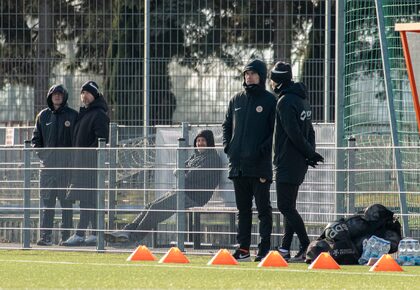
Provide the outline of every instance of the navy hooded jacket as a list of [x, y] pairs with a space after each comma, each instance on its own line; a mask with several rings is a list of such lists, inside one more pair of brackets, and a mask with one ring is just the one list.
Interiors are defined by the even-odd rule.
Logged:
[[267, 70], [264, 62], [259, 60], [255, 60], [246, 65], [243, 71], [253, 70], [259, 74], [261, 82], [257, 85], [246, 86], [244, 81], [245, 90], [234, 95], [230, 101], [228, 107], [225, 120], [222, 125], [223, 129], [223, 140], [224, 152], [228, 155], [229, 161], [229, 178], [233, 178], [241, 176], [249, 177], [264, 178], [272, 181], [272, 138], [274, 128], [276, 97], [265, 89], [265, 85]]

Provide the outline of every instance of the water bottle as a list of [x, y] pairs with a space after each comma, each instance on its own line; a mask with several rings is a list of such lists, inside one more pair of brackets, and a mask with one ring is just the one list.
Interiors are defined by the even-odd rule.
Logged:
[[372, 247], [370, 253], [370, 257], [367, 258], [379, 258], [380, 253], [381, 249], [381, 243], [376, 236], [373, 235], [370, 239], [371, 241], [372, 239]]
[[418, 240], [415, 240], [414, 248], [415, 260], [415, 265], [420, 265], [420, 244]]
[[415, 265], [416, 261], [416, 254], [415, 250], [416, 246], [416, 241], [417, 243], [419, 242], [410, 238], [406, 238], [402, 240], [401, 240], [398, 247], [399, 255], [398, 259], [398, 263], [404, 266], [411, 266]]
[[369, 259], [370, 259], [372, 254], [371, 252], [374, 246], [375, 242], [375, 240], [371, 238], [363, 240], [363, 252], [361, 256], [358, 261], [358, 263], [362, 265], [367, 263]]

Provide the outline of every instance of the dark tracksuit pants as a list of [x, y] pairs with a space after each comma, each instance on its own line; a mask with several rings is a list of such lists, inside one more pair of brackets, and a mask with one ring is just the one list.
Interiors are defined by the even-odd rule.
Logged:
[[[158, 224], [164, 221], [174, 215], [177, 208], [177, 192], [168, 192], [146, 206], [145, 210], [140, 213], [134, 220], [132, 223], [127, 224], [124, 228], [124, 230], [131, 231], [136, 230], [142, 232], [132, 232], [130, 235], [130, 239], [134, 241], [141, 241], [147, 234], [147, 232], [157, 228]], [[187, 209], [196, 206], [204, 206], [211, 198], [213, 194], [213, 191], [199, 192], [200, 193], [185, 191], [185, 209]]]
[[59, 199], [61, 208], [63, 208], [62, 213], [62, 218], [61, 227], [62, 229], [61, 234], [62, 240], [66, 240], [70, 235], [70, 231], [73, 227], [73, 217], [72, 202], [67, 200], [64, 197], [60, 199], [58, 194], [55, 194], [51, 193], [41, 198], [41, 205], [42, 209], [41, 214], [41, 237], [51, 237], [55, 214], [56, 199]]
[[277, 202], [279, 211], [283, 214], [284, 218], [284, 223], [285, 233], [283, 238], [281, 247], [286, 250], [290, 250], [291, 245], [293, 238], [294, 233], [296, 233], [300, 242], [300, 248], [306, 249], [310, 242], [308, 237], [304, 223], [299, 213], [296, 208], [296, 202], [298, 194], [299, 185], [290, 184], [278, 182], [276, 184], [277, 198]]
[[270, 182], [268, 181], [262, 183], [259, 178], [249, 177], [238, 177], [233, 179], [237, 209], [238, 209], [238, 229], [237, 240], [241, 249], [249, 249], [251, 242], [252, 218], [252, 202], [254, 197], [257, 209], [259, 221], [259, 232], [261, 239], [260, 247], [266, 250], [270, 250], [270, 241], [272, 230], [272, 209], [270, 201]]
[[88, 228], [89, 224], [91, 224], [92, 234], [96, 236], [97, 222], [97, 195], [90, 192], [87, 197], [80, 200], [80, 219], [78, 224], [78, 228], [76, 234], [81, 237], [85, 236], [86, 229]]

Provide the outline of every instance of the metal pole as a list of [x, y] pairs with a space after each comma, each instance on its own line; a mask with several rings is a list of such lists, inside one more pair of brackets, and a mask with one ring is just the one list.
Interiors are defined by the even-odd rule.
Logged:
[[408, 222], [405, 183], [402, 168], [402, 157], [399, 147], [399, 142], [395, 112], [394, 103], [394, 96], [392, 88], [392, 82], [390, 72], [390, 68], [388, 50], [388, 45], [386, 35], [384, 17], [382, 7], [382, 0], [376, 0], [375, 2], [376, 6], [377, 18], [382, 60], [385, 85], [385, 90], [387, 98], [388, 111], [390, 118], [391, 136], [393, 144], [394, 164], [397, 171], [397, 183], [399, 190], [399, 195], [401, 207], [401, 212], [403, 224], [402, 226], [403, 230], [403, 236], [409, 235], [409, 229]]
[[344, 103], [345, 89], [344, 91], [345, 79], [344, 69], [345, 61], [345, 47], [344, 43], [345, 35], [345, 1], [337, 0], [336, 3], [336, 49], [335, 53], [336, 57], [335, 70], [335, 120], [335, 134], [337, 150], [336, 151], [336, 159], [335, 170], [336, 174], [335, 181], [336, 196], [335, 211], [338, 218], [344, 211], [344, 200], [345, 180], [344, 176], [345, 158], [344, 151], [339, 148], [345, 147], [344, 142], [345, 138], [344, 133]]
[[24, 193], [23, 226], [22, 234], [23, 248], [26, 249], [30, 248], [30, 206], [31, 202], [30, 197], [30, 186], [31, 172], [30, 168], [31, 164], [30, 165], [31, 153], [31, 140], [25, 140], [24, 143], [24, 152], [23, 150], [24, 156]]
[[104, 191], [105, 185], [105, 150], [104, 152], [106, 142], [105, 138], [98, 138], [97, 162], [97, 211], [98, 209], [97, 218], [97, 251], [104, 251], [104, 240], [105, 218], [105, 189]]
[[355, 212], [355, 173], [353, 170], [355, 167], [355, 155], [356, 149], [351, 149], [355, 147], [356, 143], [356, 138], [352, 135], [348, 140], [348, 147], [350, 148], [348, 154], [348, 170], [349, 168], [348, 175], [347, 184], [348, 194], [348, 198], [347, 213], [350, 214]]
[[324, 65], [324, 122], [327, 123], [331, 121], [330, 110], [330, 78], [331, 74], [330, 70], [331, 50], [331, 36], [330, 38], [331, 32], [331, 0], [325, 0], [325, 42]]
[[186, 226], [185, 223], [185, 191], [184, 193], [185, 185], [185, 171], [186, 151], [186, 140], [183, 138], [179, 138], [178, 141], [177, 167], [178, 168], [177, 179], [177, 189], [176, 187], [177, 193], [177, 242], [178, 248], [182, 251], [184, 251], [185, 235]]
[[117, 156], [116, 149], [118, 142], [118, 128], [117, 123], [110, 123], [110, 153], [109, 168], [110, 166], [109, 175], [109, 188], [108, 201], [109, 199], [108, 206], [108, 229], [115, 229], [116, 212], [115, 211], [117, 201], [116, 200], [116, 170]]
[[149, 134], [148, 131], [150, 119], [149, 113], [150, 105], [150, 0], [144, 0], [144, 64], [143, 68], [144, 72], [143, 81], [143, 113], [143, 136], [146, 140]]

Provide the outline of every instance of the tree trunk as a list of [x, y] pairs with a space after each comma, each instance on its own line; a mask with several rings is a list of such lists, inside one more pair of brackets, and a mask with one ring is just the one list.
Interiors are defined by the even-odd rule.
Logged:
[[46, 106], [45, 96], [49, 86], [49, 81], [51, 69], [50, 64], [50, 60], [52, 56], [52, 52], [54, 47], [53, 32], [53, 17], [51, 9], [50, 1], [46, 0], [40, 0], [39, 9], [39, 30], [37, 46], [37, 58], [36, 73], [34, 85], [34, 111], [35, 115], [43, 108]]
[[278, 15], [274, 18], [276, 23], [273, 40], [274, 48], [274, 61], [280, 60], [290, 62], [291, 60], [291, 54], [293, 31], [292, 27], [293, 25], [293, 5], [292, 1], [286, 0], [288, 1], [276, 1], [274, 9], [274, 15]]

